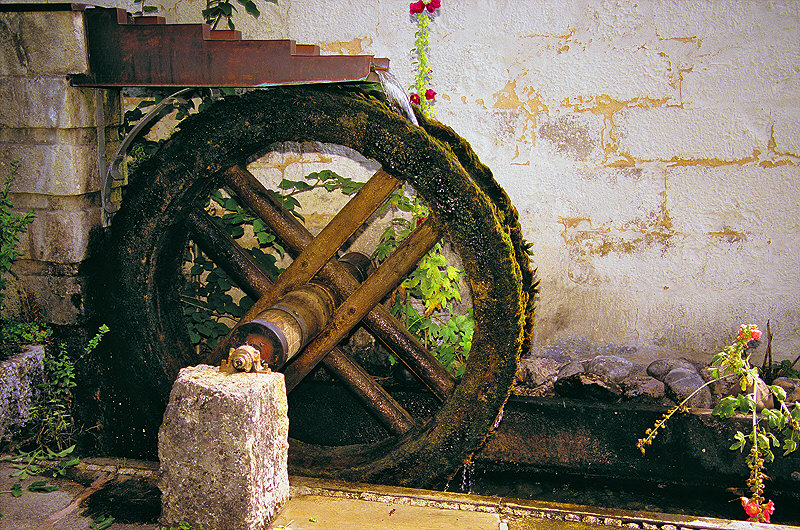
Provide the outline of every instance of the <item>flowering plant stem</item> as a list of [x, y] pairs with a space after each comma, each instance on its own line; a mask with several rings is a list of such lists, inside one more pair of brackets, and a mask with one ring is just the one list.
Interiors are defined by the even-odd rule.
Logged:
[[645, 432], [646, 436], [637, 441], [637, 446], [644, 455], [646, 446], [651, 445], [657, 433], [675, 413], [688, 411], [686, 404], [703, 388], [718, 381], [732, 377], [738, 377], [738, 384], [743, 394], [723, 398], [713, 411], [715, 415], [725, 418], [732, 417], [737, 411], [751, 417], [752, 431], [749, 436], [737, 431], [731, 450], [743, 451], [748, 442], [752, 444], [746, 460], [750, 473], [747, 484], [752, 496], [739, 498], [750, 522], [768, 522], [775, 509], [773, 501], [764, 499], [764, 465], [774, 459], [771, 447], [780, 447], [780, 442], [772, 431], [780, 432], [784, 439], [783, 446], [785, 455], [795, 450], [800, 439], [800, 404], [795, 404], [791, 411], [784, 401], [786, 395], [783, 389], [777, 386], [769, 386], [770, 391], [778, 406], [774, 409], [764, 408], [761, 412], [761, 418], [768, 420], [767, 428], [759, 422], [759, 390], [764, 384], [759, 377], [758, 370], [749, 363], [748, 345], [750, 341], [759, 339], [763, 333], [754, 325], [741, 325], [735, 342], [713, 357], [711, 374], [713, 379], [703, 385], [676, 406], [670, 409], [655, 423], [654, 427]]
[[419, 106], [422, 113], [429, 117], [434, 116], [434, 109], [432, 105], [436, 92], [429, 88], [430, 75], [432, 71], [428, 59], [430, 14], [440, 7], [440, 0], [418, 0], [410, 5], [410, 13], [417, 17], [417, 30], [415, 34], [415, 47], [413, 51], [415, 57], [414, 61], [416, 65], [415, 81], [411, 88], [413, 92], [410, 99], [412, 103]]

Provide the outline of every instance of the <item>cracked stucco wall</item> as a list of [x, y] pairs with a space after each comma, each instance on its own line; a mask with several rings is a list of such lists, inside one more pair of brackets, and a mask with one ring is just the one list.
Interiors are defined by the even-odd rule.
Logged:
[[[537, 317], [536, 349], [609, 350], [645, 358], [668, 354], [706, 359], [731, 339], [740, 323], [772, 324], [777, 358], [795, 358], [800, 344], [800, 315], [795, 304], [800, 290], [800, 268], [796, 265], [800, 243], [800, 191], [795, 181], [800, 174], [800, 6], [792, 0], [742, 2], [737, 0], [636, 1], [540, 0], [471, 1], [446, 0], [431, 27], [431, 60], [438, 117], [468, 139], [511, 196], [536, 255], [542, 291]], [[325, 53], [367, 53], [390, 58], [392, 71], [408, 86], [413, 78], [411, 54], [415, 25], [408, 13], [408, 0], [378, 0], [370, 3], [327, 0], [279, 0], [278, 6], [261, 3], [260, 20], [238, 19], [246, 38], [290, 37], [302, 43], [318, 43]], [[181, 0], [160, 5], [169, 22], [198, 21], [202, 1]]]

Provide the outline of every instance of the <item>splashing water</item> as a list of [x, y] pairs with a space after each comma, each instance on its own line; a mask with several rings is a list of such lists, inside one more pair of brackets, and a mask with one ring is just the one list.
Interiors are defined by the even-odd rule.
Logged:
[[408, 96], [400, 84], [396, 77], [387, 70], [376, 70], [376, 73], [389, 103], [398, 113], [407, 117], [409, 121], [415, 125], [419, 125], [415, 115]]

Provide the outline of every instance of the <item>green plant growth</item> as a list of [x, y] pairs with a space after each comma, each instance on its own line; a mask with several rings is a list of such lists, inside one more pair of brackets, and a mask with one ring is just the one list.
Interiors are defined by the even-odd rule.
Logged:
[[20, 165], [19, 160], [12, 160], [10, 168], [10, 174], [6, 179], [0, 192], [0, 309], [2, 309], [5, 295], [6, 280], [5, 275], [10, 272], [12, 264], [16, 261], [21, 254], [18, 250], [19, 236], [35, 218], [31, 209], [22, 215], [18, 215], [13, 212], [13, 204], [9, 197], [11, 184], [17, 176]]
[[[472, 310], [457, 314], [455, 307], [461, 300], [459, 287], [462, 271], [448, 264], [440, 241], [430, 250], [391, 295], [391, 312], [403, 322], [409, 331], [415, 335], [454, 376], [462, 376], [471, 346], [474, 328], [474, 320]], [[410, 214], [410, 218], [396, 217], [384, 231], [373, 257], [381, 263], [422, 222], [430, 215], [430, 210], [416, 194], [407, 194], [402, 186], [387, 202], [384, 208], [392, 208]], [[390, 355], [390, 363], [397, 361]]]
[[774, 460], [773, 449], [782, 448], [784, 456], [796, 450], [800, 437], [800, 403], [795, 403], [791, 408], [785, 404], [786, 394], [781, 387], [774, 385], [768, 386], [776, 404], [774, 409], [765, 408], [759, 412], [757, 407], [760, 375], [758, 369], [751, 365], [747, 344], [762, 337], [762, 332], [754, 325], [741, 325], [735, 342], [713, 357], [711, 374], [713, 378], [677, 405], [668, 410], [652, 429], [647, 430], [644, 438], [638, 440], [637, 445], [644, 455], [647, 446], [651, 445], [658, 432], [675, 413], [688, 411], [686, 403], [704, 387], [724, 379], [733, 378], [741, 391], [738, 395], [723, 398], [712, 413], [723, 418], [730, 418], [737, 414], [750, 415], [752, 428], [746, 434], [738, 430], [730, 450], [743, 452], [748, 449], [746, 464], [750, 472], [747, 484], [752, 496], [741, 498], [742, 505], [748, 517], [748, 521], [769, 523], [775, 508], [773, 501], [764, 499], [765, 466]]
[[186, 521], [182, 521], [173, 525], [165, 526], [161, 526], [159, 530], [204, 530], [204, 526], [201, 524], [194, 526]]
[[77, 456], [73, 455], [75, 444], [60, 451], [54, 451], [44, 447], [37, 448], [30, 451], [19, 451], [17, 455], [5, 457], [5, 461], [11, 462], [13, 467], [16, 471], [9, 476], [18, 478], [20, 480], [24, 480], [32, 476], [37, 476], [48, 475], [53, 477], [64, 476], [67, 469], [78, 464], [79, 460]]
[[[49, 493], [58, 490], [58, 486], [50, 484], [45, 480], [35, 481], [28, 485], [25, 490], [36, 493]], [[21, 497], [23, 490], [21, 483], [13, 483], [9, 490], [0, 492], [1, 493], [9, 493], [13, 497]]]
[[760, 374], [763, 380], [771, 385], [778, 377], [786, 377], [796, 379], [800, 379], [800, 372], [795, 368], [800, 359], [800, 355], [797, 355], [793, 361], [783, 360], [777, 363], [773, 362], [773, 351], [772, 347], [773, 335], [770, 322], [768, 319], [766, 332], [767, 338], [767, 345], [760, 370]]
[[[234, 30], [235, 26], [232, 19], [233, 13], [236, 12], [236, 6], [229, 0], [206, 0], [206, 7], [202, 12], [205, 22], [210, 25], [212, 29], [216, 29], [220, 22], [224, 21], [230, 30]], [[260, 11], [253, 0], [236, 0], [236, 3], [243, 7], [247, 13], [257, 19], [260, 15]], [[264, 0], [273, 3], [277, 3], [277, 0]]]
[[143, 16], [155, 14], [159, 9], [154, 5], [148, 4], [147, 0], [134, 0], [134, 5], [138, 7], [133, 13], [134, 16]]
[[12, 319], [0, 321], [0, 360], [7, 358], [14, 354], [19, 345], [27, 344], [46, 343], [52, 336], [52, 330], [46, 325], [36, 322], [24, 322]]
[[111, 516], [104, 515], [100, 515], [91, 522], [89, 528], [92, 530], [104, 530], [112, 526], [115, 522], [115, 518]]
[[[32, 404], [26, 428], [31, 434], [27, 441], [36, 447], [49, 452], [51, 447], [61, 452], [71, 444], [75, 433], [72, 412], [72, 390], [75, 386], [75, 361], [70, 356], [64, 343], [59, 341], [54, 350], [52, 346], [47, 349], [44, 359], [44, 382], [39, 385], [40, 393], [36, 401]], [[109, 331], [107, 325], [102, 325], [97, 333], [86, 345], [78, 360], [85, 358], [96, 348], [105, 333]]]

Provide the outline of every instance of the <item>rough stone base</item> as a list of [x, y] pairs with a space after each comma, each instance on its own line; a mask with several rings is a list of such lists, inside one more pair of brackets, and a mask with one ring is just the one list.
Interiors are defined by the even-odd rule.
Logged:
[[182, 521], [215, 529], [265, 529], [286, 501], [289, 494], [287, 459], [288, 441], [287, 401], [283, 374], [222, 373], [215, 367], [201, 365], [182, 369], [173, 387], [160, 431], [158, 448], [160, 464], [159, 488], [162, 492], [162, 523], [172, 524]]
[[43, 346], [38, 345], [29, 347], [24, 351], [0, 363], [0, 442], [9, 441], [18, 429], [22, 427], [29, 416], [30, 408], [38, 393], [37, 385], [43, 382], [43, 360], [45, 351]]

